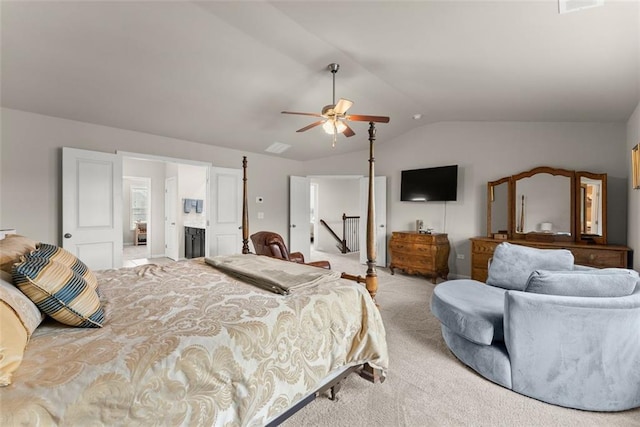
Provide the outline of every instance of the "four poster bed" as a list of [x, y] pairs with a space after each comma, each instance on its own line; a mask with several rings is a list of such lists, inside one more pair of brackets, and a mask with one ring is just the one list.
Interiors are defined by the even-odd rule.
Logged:
[[[48, 318], [28, 330], [29, 340], [20, 365], [9, 380], [10, 384], [0, 388], [0, 425], [128, 425], [132, 424], [191, 425], [277, 425], [323, 392], [329, 390], [333, 399], [341, 380], [354, 371], [374, 382], [383, 380], [388, 366], [388, 359], [384, 327], [374, 300], [377, 289], [375, 261], [373, 194], [374, 161], [373, 157], [374, 125], [370, 122], [369, 204], [367, 226], [367, 272], [365, 278], [250, 254], [248, 247], [247, 162], [244, 157], [243, 255], [187, 260], [164, 265], [151, 265], [94, 272], [104, 320], [100, 328], [76, 328]], [[20, 279], [21, 266], [32, 261], [46, 245], [26, 254], [13, 267], [13, 283], [26, 293], [22, 286], [38, 287], [37, 278]], [[57, 266], [63, 259], [47, 260], [44, 264]], [[245, 273], [253, 276], [254, 284], [240, 278]], [[82, 276], [90, 282], [88, 272]]]

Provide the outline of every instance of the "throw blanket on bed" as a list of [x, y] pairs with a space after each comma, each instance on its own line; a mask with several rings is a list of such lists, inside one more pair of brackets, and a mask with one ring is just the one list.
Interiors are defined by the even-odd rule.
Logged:
[[[0, 426], [32, 425], [89, 426], [262, 426], [316, 388], [327, 375], [339, 368], [367, 363], [386, 372], [388, 359], [384, 327], [378, 310], [363, 286], [343, 279], [321, 282], [314, 286], [296, 290], [286, 297], [238, 281], [208, 265], [199, 258], [160, 266], [152, 265], [96, 272], [105, 310], [105, 325], [100, 329], [72, 328], [47, 319], [34, 331], [12, 385], [0, 388]], [[362, 387], [379, 387], [363, 380]], [[343, 390], [354, 394], [360, 390]]]
[[340, 273], [326, 269], [254, 254], [244, 254], [240, 255], [220, 256], [212, 258], [205, 258], [205, 262], [224, 272], [245, 282], [279, 294], [287, 295], [292, 291], [316, 286], [320, 283], [340, 279]]

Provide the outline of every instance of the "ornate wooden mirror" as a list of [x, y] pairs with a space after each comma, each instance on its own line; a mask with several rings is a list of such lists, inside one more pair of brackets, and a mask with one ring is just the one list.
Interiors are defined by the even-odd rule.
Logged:
[[511, 214], [511, 221], [514, 226], [513, 239], [519, 239], [550, 241], [575, 241], [575, 196], [574, 171], [548, 167], [538, 167], [531, 170], [513, 176]]
[[607, 243], [606, 225], [607, 219], [606, 213], [607, 199], [607, 174], [596, 174], [588, 172], [580, 171], [575, 173], [576, 191], [576, 241], [603, 244]]
[[556, 241], [607, 244], [607, 175], [582, 171], [578, 172], [562, 169], [543, 166], [511, 176], [487, 183], [487, 236], [492, 237], [506, 230], [508, 239], [550, 242]]

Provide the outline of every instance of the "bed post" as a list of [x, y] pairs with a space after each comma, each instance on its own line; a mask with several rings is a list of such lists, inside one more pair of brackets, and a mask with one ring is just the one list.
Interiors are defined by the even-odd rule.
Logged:
[[242, 221], [242, 254], [249, 254], [248, 237], [249, 234], [248, 209], [247, 178], [247, 157], [243, 155], [243, 198]]
[[[374, 151], [374, 144], [376, 131], [374, 122], [369, 122], [369, 139], [370, 147], [369, 170], [368, 204], [367, 217], [367, 234], [366, 238], [367, 260], [367, 270], [365, 280], [365, 286], [374, 301], [377, 293], [378, 283], [376, 268], [376, 239], [375, 216], [375, 190], [374, 185], [375, 179], [374, 162], [375, 164]], [[368, 364], [365, 364], [359, 373], [361, 377], [375, 383], [384, 381], [384, 377], [380, 375], [380, 371], [372, 367]]]
[[367, 214], [367, 234], [366, 239], [367, 261], [367, 269], [365, 281], [366, 288], [374, 301], [377, 293], [378, 283], [376, 268], [376, 239], [375, 216], [375, 193], [374, 186], [375, 178], [374, 165], [375, 161], [374, 154], [374, 144], [376, 131], [374, 122], [369, 122], [369, 144], [370, 148], [369, 167], [368, 207]]

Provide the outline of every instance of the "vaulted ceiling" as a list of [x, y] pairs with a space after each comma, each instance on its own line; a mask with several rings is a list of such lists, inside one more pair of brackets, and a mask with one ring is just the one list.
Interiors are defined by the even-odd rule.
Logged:
[[1, 1], [1, 106], [53, 116], [260, 153], [275, 141], [291, 145], [281, 156], [302, 161], [367, 148], [367, 123], [352, 123], [356, 135], [350, 138], [339, 137], [336, 148], [331, 149], [331, 138], [318, 127], [301, 134], [294, 131], [314, 121], [313, 117], [282, 115], [282, 110], [318, 112], [332, 100], [332, 77], [326, 66], [334, 61], [341, 65], [336, 77], [336, 98], [347, 98], [355, 102], [349, 113], [391, 116], [391, 123], [378, 125], [378, 144], [383, 144], [414, 128], [438, 121], [551, 121], [626, 122], [640, 99], [640, 7], [638, 1], [606, 1], [604, 6], [559, 15], [557, 1], [472, 1], [113, 1]]

